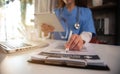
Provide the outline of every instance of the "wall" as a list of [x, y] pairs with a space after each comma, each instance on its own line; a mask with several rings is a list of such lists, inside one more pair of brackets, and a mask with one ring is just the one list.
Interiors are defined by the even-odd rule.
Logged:
[[117, 19], [117, 23], [116, 30], [117, 34], [116, 37], [116, 41], [117, 43], [115, 44], [120, 45], [120, 0], [118, 0], [117, 4], [118, 2], [117, 6], [118, 4], [117, 9], [117, 17], [116, 15]]

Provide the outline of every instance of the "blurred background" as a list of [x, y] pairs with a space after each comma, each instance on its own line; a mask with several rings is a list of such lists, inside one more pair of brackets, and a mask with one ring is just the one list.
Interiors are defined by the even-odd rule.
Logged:
[[[39, 28], [39, 24], [34, 20], [38, 19], [35, 17], [41, 13], [46, 12], [54, 12], [54, 10], [57, 6], [59, 4], [57, 4], [59, 0], [0, 0], [0, 41], [6, 41], [6, 40], [19, 38], [23, 39], [27, 38], [28, 39], [32, 39], [34, 35], [38, 36], [39, 38], [39, 33], [35, 33], [38, 32], [37, 28]], [[92, 43], [106, 44], [115, 45], [120, 45], [120, 10], [120, 1], [118, 0], [75, 0], [77, 1], [77, 5], [90, 8], [92, 10], [94, 21], [95, 28], [97, 33], [97, 36], [92, 39], [91, 42]]]

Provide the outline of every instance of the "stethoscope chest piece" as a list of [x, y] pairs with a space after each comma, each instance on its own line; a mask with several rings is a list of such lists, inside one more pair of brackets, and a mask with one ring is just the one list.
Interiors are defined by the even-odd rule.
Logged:
[[74, 28], [78, 30], [79, 28], [80, 30], [80, 24], [78, 23], [77, 22], [74, 26]]

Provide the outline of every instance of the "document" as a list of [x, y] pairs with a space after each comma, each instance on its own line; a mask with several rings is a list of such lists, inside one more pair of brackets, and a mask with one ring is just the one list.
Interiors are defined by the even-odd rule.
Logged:
[[44, 64], [53, 65], [57, 65], [64, 66], [82, 68], [101, 69], [108, 70], [108, 68], [106, 64], [105, 64], [103, 60], [101, 60], [99, 56], [95, 53], [93, 52], [95, 51], [90, 51], [86, 49], [82, 49], [81, 51], [69, 51], [65, 52], [67, 51], [61, 49], [60, 51], [60, 49], [58, 50], [52, 49], [54, 50], [43, 51], [37, 54], [31, 56], [31, 60], [30, 58], [29, 62], [36, 63]]

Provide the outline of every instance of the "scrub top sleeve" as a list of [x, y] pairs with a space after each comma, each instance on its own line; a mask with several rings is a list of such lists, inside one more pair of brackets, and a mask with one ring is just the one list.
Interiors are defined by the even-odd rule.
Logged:
[[87, 7], [85, 11], [86, 17], [86, 21], [85, 19], [83, 27], [84, 31], [89, 32], [91, 32], [93, 37], [94, 36], [96, 35], [94, 24], [92, 13], [90, 9], [88, 8]]

